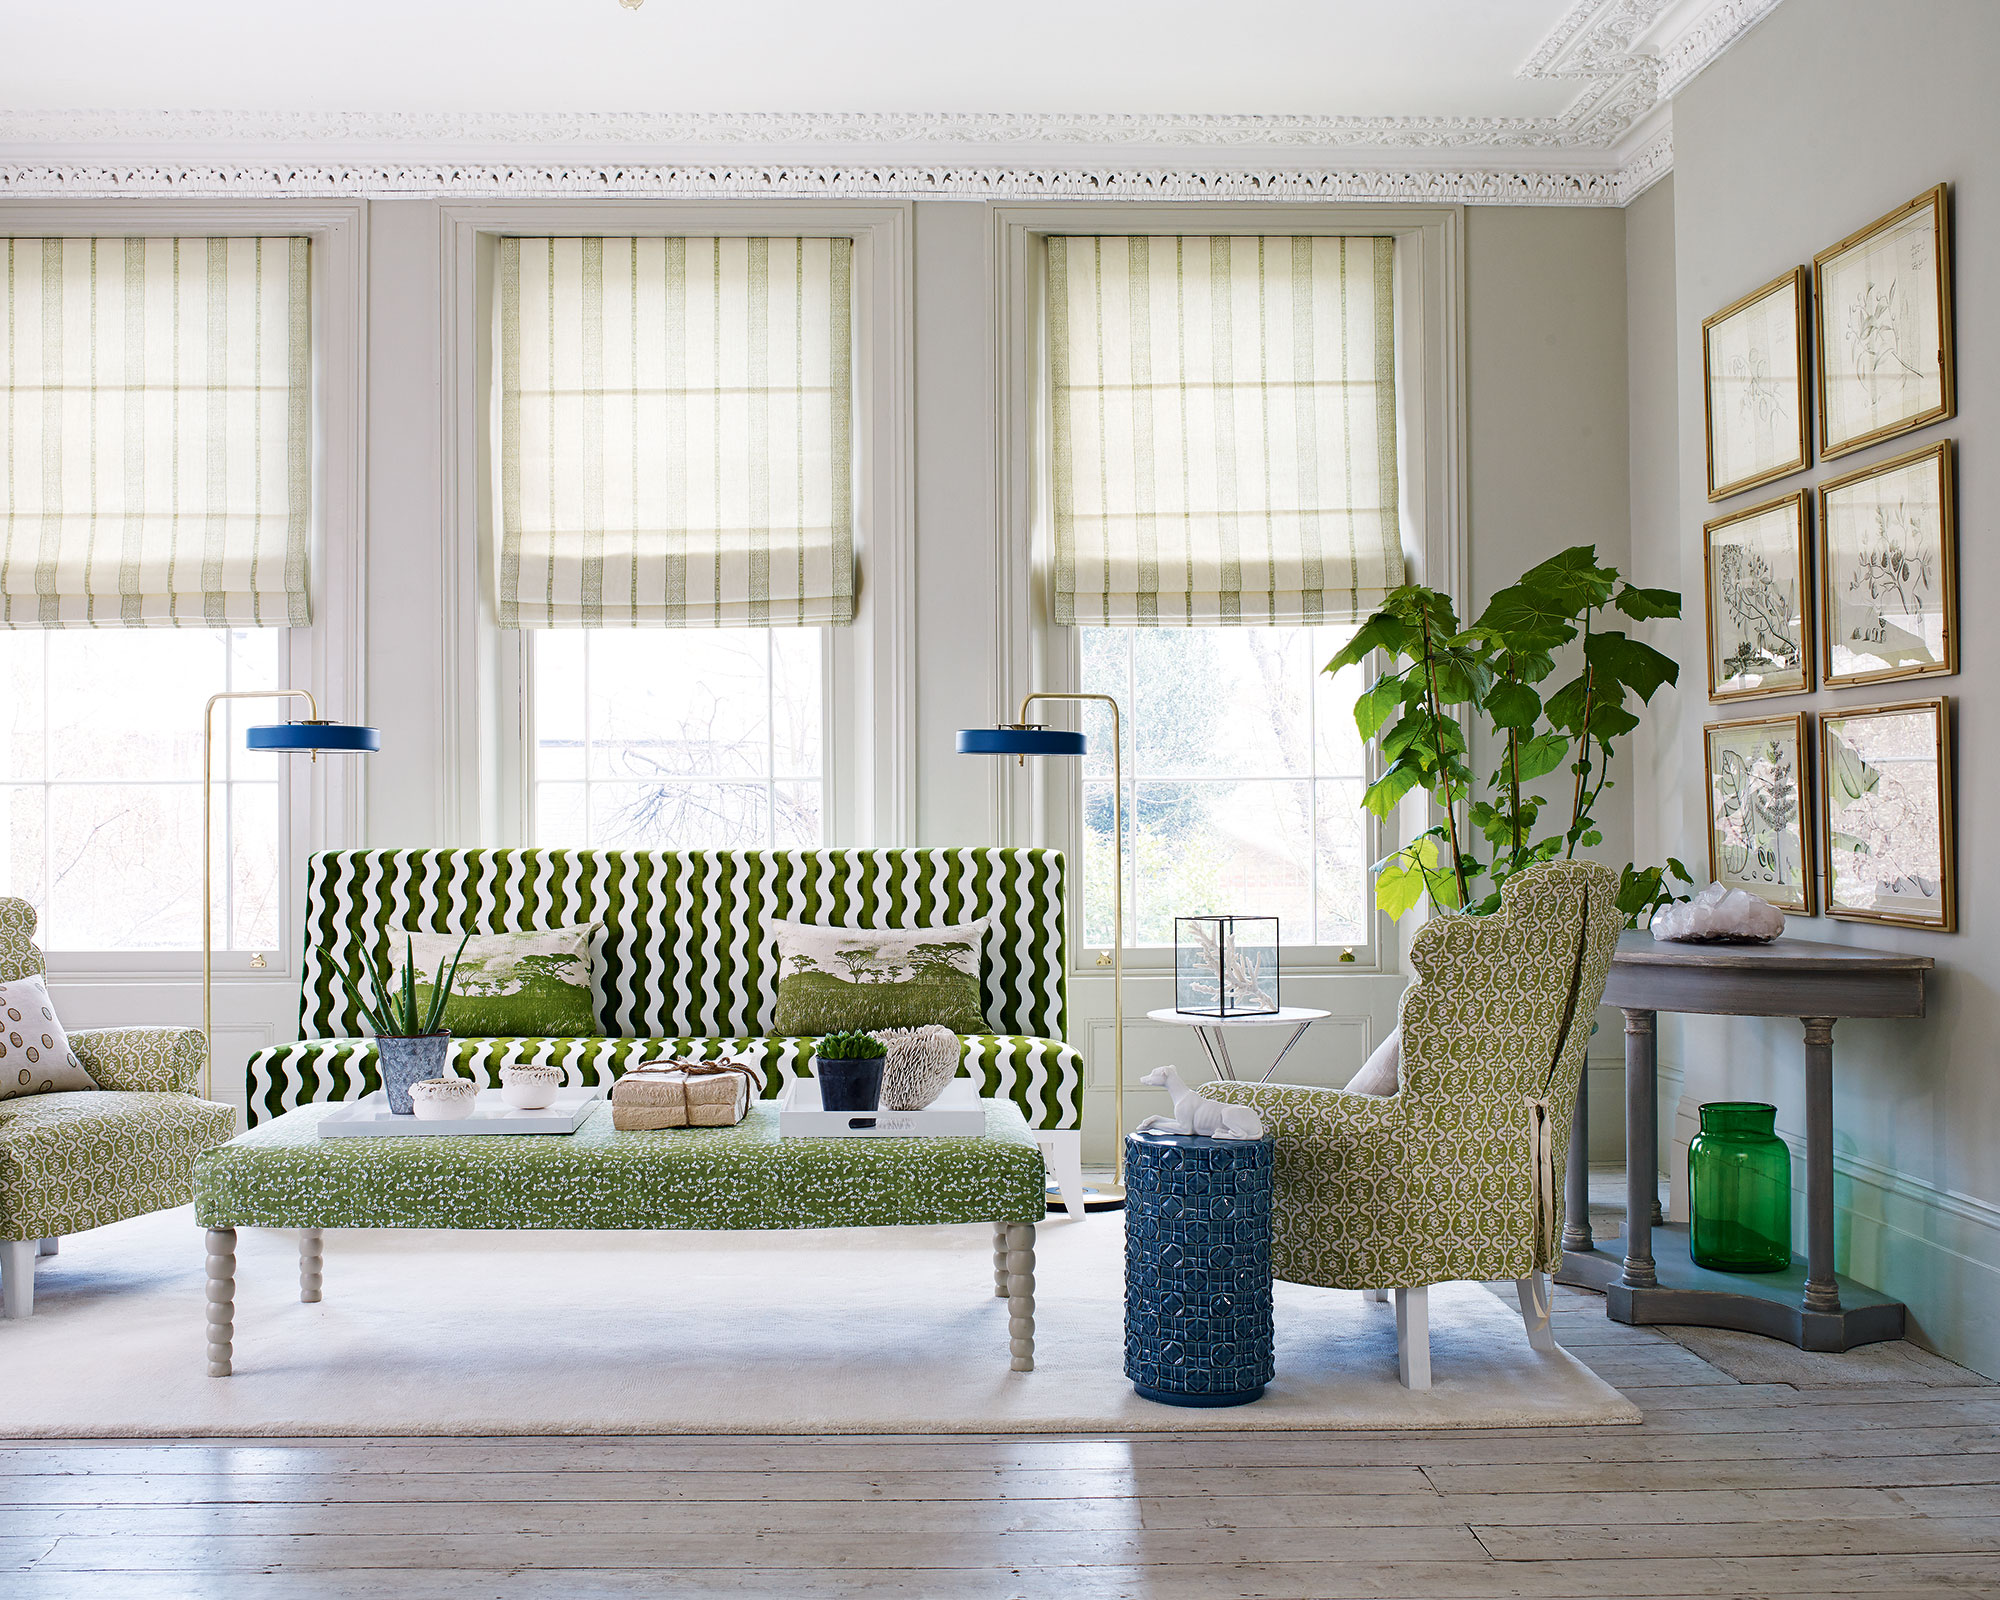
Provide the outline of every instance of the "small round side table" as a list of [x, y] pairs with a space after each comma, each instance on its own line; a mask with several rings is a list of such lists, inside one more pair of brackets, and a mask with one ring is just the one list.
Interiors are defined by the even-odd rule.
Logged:
[[1233, 1406], [1257, 1400], [1275, 1373], [1271, 1257], [1274, 1139], [1232, 1140], [1148, 1131], [1129, 1134], [1126, 1143], [1126, 1374], [1141, 1397], [1161, 1403], [1197, 1407]]
[[1149, 1011], [1148, 1020], [1192, 1027], [1205, 1048], [1217, 1076], [1228, 1081], [1237, 1081], [1222, 1032], [1224, 1028], [1288, 1026], [1294, 1029], [1260, 1082], [1269, 1082], [1280, 1063], [1313, 1023], [1331, 1015], [1328, 1011], [1309, 1008], [1286, 1007], [1270, 1013], [1223, 1018], [1209, 1017], [1166, 1008]]

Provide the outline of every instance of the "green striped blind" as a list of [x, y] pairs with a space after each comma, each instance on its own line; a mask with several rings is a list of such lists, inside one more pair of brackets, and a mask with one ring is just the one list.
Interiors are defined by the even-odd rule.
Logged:
[[1148, 625], [1295, 624], [1355, 619], [1404, 580], [1398, 516], [1393, 239], [1368, 237], [1206, 236], [1053, 236], [1047, 239], [1047, 297], [1054, 516], [1054, 614], [1059, 623]]
[[499, 252], [500, 528], [496, 567], [498, 616], [502, 627], [819, 625], [851, 622], [854, 609], [851, 458], [851, 240], [832, 238], [673, 238], [503, 238]]
[[312, 467], [309, 240], [289, 237], [155, 238], [4, 239], [4, 317], [0, 341], [0, 626], [17, 629], [92, 626], [304, 626], [309, 622], [308, 569]]

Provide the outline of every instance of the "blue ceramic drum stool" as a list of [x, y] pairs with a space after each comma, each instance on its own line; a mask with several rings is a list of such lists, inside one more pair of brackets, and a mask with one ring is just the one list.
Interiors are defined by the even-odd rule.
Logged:
[[1126, 1144], [1126, 1372], [1141, 1397], [1168, 1404], [1211, 1407], [1244, 1404], [1258, 1399], [1274, 1373], [1271, 1249], [1274, 1143], [1269, 1137], [1253, 1141], [1146, 1132], [1129, 1135]]

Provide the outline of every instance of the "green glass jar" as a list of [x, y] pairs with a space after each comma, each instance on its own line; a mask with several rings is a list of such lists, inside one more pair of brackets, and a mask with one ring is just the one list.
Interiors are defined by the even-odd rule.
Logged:
[[1748, 1273], [1783, 1271], [1792, 1264], [1790, 1150], [1775, 1132], [1776, 1108], [1770, 1104], [1710, 1103], [1700, 1107], [1700, 1131], [1689, 1144], [1690, 1248], [1695, 1265], [1712, 1270]]

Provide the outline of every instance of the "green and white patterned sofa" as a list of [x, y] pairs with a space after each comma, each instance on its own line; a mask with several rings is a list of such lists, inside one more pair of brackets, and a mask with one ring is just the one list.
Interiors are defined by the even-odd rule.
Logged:
[[345, 850], [315, 853], [308, 869], [299, 1043], [258, 1050], [248, 1065], [248, 1115], [252, 1126], [304, 1103], [358, 1098], [379, 1086], [377, 1054], [336, 975], [410, 928], [452, 933], [601, 924], [591, 966], [599, 1035], [581, 1038], [463, 1038], [453, 1046], [456, 1070], [491, 1087], [504, 1064], [539, 1061], [559, 1065], [572, 1086], [607, 1085], [635, 1064], [681, 1056], [743, 1055], [766, 1067], [766, 1096], [776, 1098], [799, 1077], [812, 1040], [774, 1036], [777, 919], [881, 927], [957, 924], [992, 917], [983, 958], [983, 1009], [991, 1031], [963, 1038], [963, 1072], [979, 1080], [982, 1096], [1013, 1100], [1039, 1134], [1059, 1178], [1076, 1167], [1083, 1076], [1080, 1055], [1066, 1043], [1064, 860], [1058, 851], [1008, 848], [679, 852], [512, 849]]
[[[198, 1099], [193, 1091], [204, 1059], [201, 1030], [177, 1026], [70, 1031], [70, 1045], [99, 1088], [0, 1099], [0, 1269], [8, 1317], [32, 1314], [35, 1257], [54, 1253], [59, 1237], [190, 1202], [196, 1157], [230, 1140], [237, 1122], [232, 1107]], [[37, 914], [26, 900], [0, 896], [0, 983], [44, 972], [42, 953], [32, 943]]]

